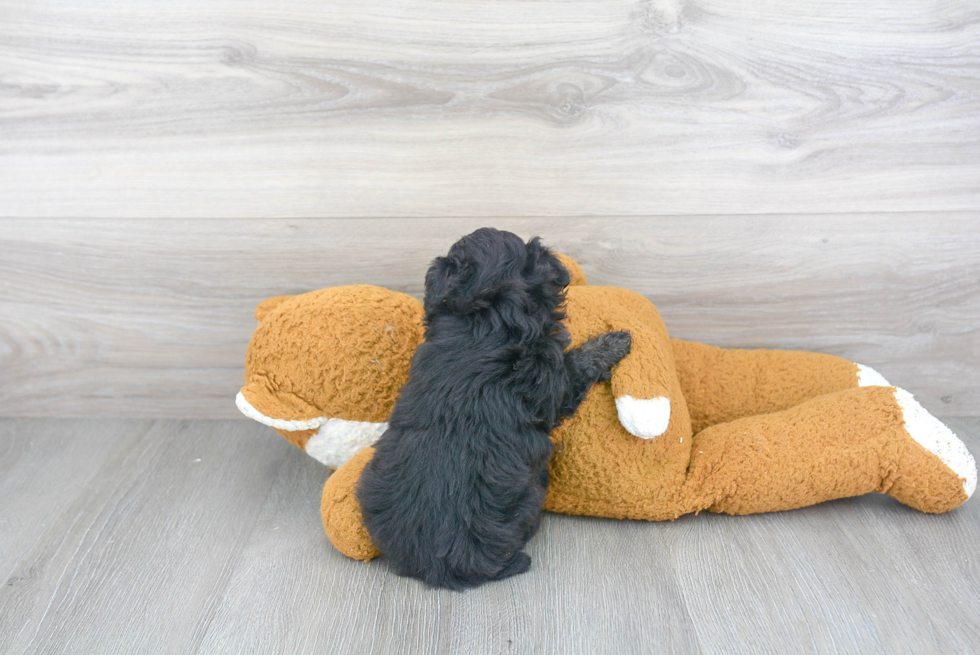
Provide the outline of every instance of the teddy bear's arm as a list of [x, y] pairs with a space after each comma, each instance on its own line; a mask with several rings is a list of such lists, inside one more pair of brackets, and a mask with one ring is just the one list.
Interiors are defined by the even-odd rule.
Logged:
[[630, 353], [612, 371], [611, 383], [620, 421], [624, 428], [635, 436], [648, 439], [662, 435], [670, 426], [673, 403], [683, 402], [673, 360], [673, 352], [665, 326], [656, 309], [650, 301], [641, 295], [623, 288], [580, 285], [568, 287], [566, 298], [566, 325], [570, 333], [573, 346], [581, 345], [588, 339], [607, 332], [622, 330], [628, 332], [632, 339]]
[[861, 386], [888, 386], [887, 381], [872, 369], [832, 355], [799, 351], [726, 349], [690, 341], [671, 339], [678, 378], [691, 415], [692, 427], [695, 433], [709, 426], [747, 416], [783, 410], [823, 394]]
[[977, 477], [975, 461], [962, 442], [949, 429], [920, 406], [909, 393], [893, 387], [873, 386], [848, 389], [821, 395], [783, 411], [747, 417], [709, 427], [694, 436], [688, 475], [683, 487], [684, 505], [679, 514], [704, 510], [733, 514], [746, 514], [793, 509], [833, 499], [862, 495], [875, 491], [886, 493], [917, 510], [933, 513], [949, 511], [968, 499], [975, 489]]
[[650, 439], [664, 434], [670, 426], [673, 404], [683, 401], [674, 366], [673, 352], [665, 326], [656, 309], [648, 299], [629, 290], [612, 287], [578, 286], [569, 288], [567, 294], [567, 325], [572, 336], [572, 345], [580, 345], [588, 338], [605, 332], [621, 330], [628, 332], [632, 339], [630, 353], [613, 369], [611, 383], [620, 422], [626, 430], [635, 436]]
[[620, 424], [634, 436], [647, 439], [658, 437], [666, 432], [670, 423], [673, 399], [679, 396], [679, 386], [673, 373], [673, 358], [665, 335], [659, 335], [656, 331], [637, 326], [626, 328], [614, 325], [614, 329], [626, 329], [632, 336], [631, 352], [613, 371], [611, 382]]

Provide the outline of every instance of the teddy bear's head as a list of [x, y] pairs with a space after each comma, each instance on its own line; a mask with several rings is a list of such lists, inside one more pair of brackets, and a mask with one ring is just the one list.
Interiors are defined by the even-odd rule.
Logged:
[[272, 298], [259, 305], [255, 316], [260, 322], [248, 347], [245, 366], [245, 383], [235, 401], [245, 415], [271, 427], [318, 460], [330, 466], [339, 466], [361, 449], [374, 442], [387, 426], [386, 422], [400, 390], [407, 380], [411, 358], [423, 337], [422, 304], [411, 296], [374, 286], [358, 285], [329, 288], [300, 295]]
[[[381, 436], [400, 390], [407, 380], [412, 356], [423, 339], [423, 303], [409, 295], [370, 285], [337, 286], [294, 296], [277, 296], [261, 303], [254, 314], [259, 323], [248, 347], [245, 365], [245, 384], [237, 395], [236, 404], [245, 415], [277, 430], [281, 435], [319, 461], [336, 468]], [[570, 285], [585, 285], [587, 280], [575, 260], [556, 253], [569, 273]]]

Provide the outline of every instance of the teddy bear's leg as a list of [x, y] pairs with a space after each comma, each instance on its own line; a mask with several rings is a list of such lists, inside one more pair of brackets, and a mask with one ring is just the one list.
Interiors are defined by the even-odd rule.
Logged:
[[671, 339], [678, 376], [691, 416], [693, 430], [697, 432], [714, 424], [727, 422], [742, 417], [783, 410], [826, 393], [862, 386], [889, 386], [887, 381], [872, 369], [832, 355], [799, 351], [726, 349], [695, 342]]
[[333, 473], [325, 483], [321, 503], [321, 515], [325, 531], [332, 544], [342, 553], [349, 557], [367, 562], [381, 554], [372, 542], [363, 521], [362, 510], [355, 494], [355, 488], [365, 466], [373, 456], [374, 448], [368, 447], [360, 452]]
[[694, 436], [692, 456], [684, 489], [688, 511], [706, 510], [734, 514], [745, 514], [791, 509], [812, 505], [826, 500], [855, 496], [875, 491], [887, 493], [908, 506], [930, 513], [947, 512], [967, 500], [976, 488], [976, 463], [962, 442], [948, 428], [922, 408], [907, 392], [893, 387], [871, 386], [849, 389], [819, 396], [787, 410], [763, 415], [747, 417], [709, 427]]

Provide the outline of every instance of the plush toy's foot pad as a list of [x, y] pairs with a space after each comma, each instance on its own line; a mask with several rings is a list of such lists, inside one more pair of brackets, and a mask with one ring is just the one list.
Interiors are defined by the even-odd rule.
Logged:
[[913, 440], [935, 456], [961, 480], [963, 492], [968, 499], [975, 491], [977, 483], [977, 470], [975, 461], [963, 442], [944, 424], [921, 406], [910, 393], [900, 388], [895, 388], [895, 400], [903, 412], [904, 427]]
[[651, 439], [661, 435], [668, 429], [670, 418], [670, 399], [665, 397], [658, 397], [647, 399], [636, 399], [629, 395], [625, 395], [615, 400], [619, 420], [622, 426], [631, 434], [640, 438]]
[[855, 363], [858, 369], [857, 375], [859, 387], [874, 386], [892, 386], [882, 375], [872, 368], [861, 364]]

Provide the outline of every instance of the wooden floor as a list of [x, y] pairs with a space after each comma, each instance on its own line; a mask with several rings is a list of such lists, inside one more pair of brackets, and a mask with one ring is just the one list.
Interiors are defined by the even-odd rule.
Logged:
[[[341, 557], [323, 536], [318, 513], [319, 493], [328, 471], [264, 426], [245, 421], [0, 419], [0, 565], [6, 583], [0, 587], [0, 652], [7, 653], [693, 653], [963, 653], [980, 651], [980, 558], [980, 502], [976, 498], [948, 515], [924, 515], [877, 494], [800, 510], [748, 517], [688, 516], [671, 523], [647, 523], [549, 515], [528, 549], [534, 560], [529, 574], [464, 593], [428, 590], [415, 581], [394, 576], [381, 560], [365, 564]], [[975, 454], [980, 451], [980, 419], [947, 419]]]

